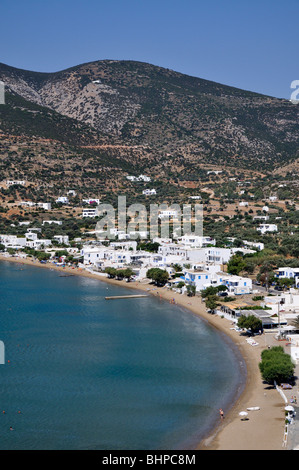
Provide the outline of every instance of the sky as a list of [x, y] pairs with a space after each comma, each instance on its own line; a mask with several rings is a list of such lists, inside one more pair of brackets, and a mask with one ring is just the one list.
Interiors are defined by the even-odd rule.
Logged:
[[19, 68], [43, 72], [54, 72], [87, 62], [104, 59], [141, 61], [167, 68], [189, 75], [272, 96], [290, 99], [292, 91], [291, 84], [294, 80], [299, 80], [299, 62], [298, 58], [299, 38], [299, 0], [116, 0], [0, 0], [0, 62]]

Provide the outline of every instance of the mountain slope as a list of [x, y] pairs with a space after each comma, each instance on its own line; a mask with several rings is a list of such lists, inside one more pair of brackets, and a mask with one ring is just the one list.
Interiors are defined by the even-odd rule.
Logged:
[[73, 120], [74, 126], [76, 121], [86, 125], [93, 137], [90, 141], [91, 146], [101, 135], [129, 146], [140, 145], [149, 149], [144, 158], [150, 157], [162, 161], [177, 160], [196, 165], [204, 163], [223, 165], [227, 164], [245, 167], [270, 168], [288, 163], [298, 157], [299, 127], [299, 107], [287, 101], [241, 90], [140, 62], [107, 60], [88, 63], [55, 73], [40, 73], [21, 70], [0, 63], [0, 77], [9, 89], [31, 102], [50, 109]]

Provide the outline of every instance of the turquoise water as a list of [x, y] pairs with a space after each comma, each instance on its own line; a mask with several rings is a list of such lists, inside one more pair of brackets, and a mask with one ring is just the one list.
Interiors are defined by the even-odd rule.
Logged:
[[110, 295], [133, 294], [130, 290], [81, 276], [61, 277], [57, 271], [0, 262], [0, 339], [5, 343], [6, 363], [0, 367], [0, 449], [68, 449], [143, 450], [192, 448], [212, 424], [219, 420], [218, 409], [231, 401], [240, 382], [240, 359], [221, 335], [200, 319], [181, 308], [151, 296], [147, 298], [106, 301], [103, 297]]

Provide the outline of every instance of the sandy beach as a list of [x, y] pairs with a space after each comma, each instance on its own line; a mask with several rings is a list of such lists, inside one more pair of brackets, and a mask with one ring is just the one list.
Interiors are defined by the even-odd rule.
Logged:
[[[220, 421], [219, 410], [215, 410], [219, 418], [219, 425], [203, 441], [198, 444], [197, 450], [283, 450], [284, 420], [284, 402], [277, 390], [270, 387], [262, 382], [258, 366], [262, 350], [273, 344], [272, 334], [267, 333], [257, 337], [258, 346], [252, 346], [246, 342], [246, 339], [234, 330], [230, 321], [215, 315], [208, 314], [203, 303], [199, 297], [189, 297], [174, 292], [166, 288], [158, 288], [148, 283], [120, 281], [89, 272], [84, 269], [56, 266], [49, 263], [45, 264], [29, 259], [17, 258], [0, 255], [0, 260], [26, 264], [43, 268], [58, 270], [68, 274], [85, 276], [123, 287], [145, 291], [150, 295], [159, 296], [164, 299], [170, 301], [174, 298], [176, 303], [202, 318], [215, 328], [224, 333], [236, 344], [246, 364], [247, 372], [245, 389], [229, 409], [224, 409], [224, 419]], [[245, 411], [249, 407], [260, 407], [259, 411], [248, 411], [248, 419], [244, 421], [240, 420], [239, 411]]]

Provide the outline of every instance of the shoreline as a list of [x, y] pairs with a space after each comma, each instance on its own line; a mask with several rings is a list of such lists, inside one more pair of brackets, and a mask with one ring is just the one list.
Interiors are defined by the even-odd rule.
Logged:
[[[232, 341], [246, 366], [246, 372], [245, 383], [240, 382], [242, 390], [228, 409], [224, 410], [225, 416], [224, 420], [212, 428], [213, 429], [193, 450], [282, 450], [284, 423], [284, 402], [276, 390], [262, 383], [258, 365], [260, 358], [261, 351], [267, 347], [268, 332], [258, 337], [257, 341], [259, 345], [254, 347], [250, 346], [235, 330], [231, 330], [232, 325], [230, 321], [217, 315], [207, 314], [204, 302], [199, 297], [189, 297], [160, 287], [156, 287], [148, 283], [134, 281], [126, 282], [113, 279], [90, 272], [85, 268], [77, 268], [57, 266], [49, 263], [45, 264], [30, 259], [0, 255], [0, 260], [55, 270], [69, 274], [87, 277], [117, 286], [145, 292], [156, 297], [170, 301], [174, 299], [176, 304], [203, 319], [210, 325]], [[255, 406], [261, 407], [259, 411], [249, 411], [248, 421], [241, 421], [239, 412]]]

